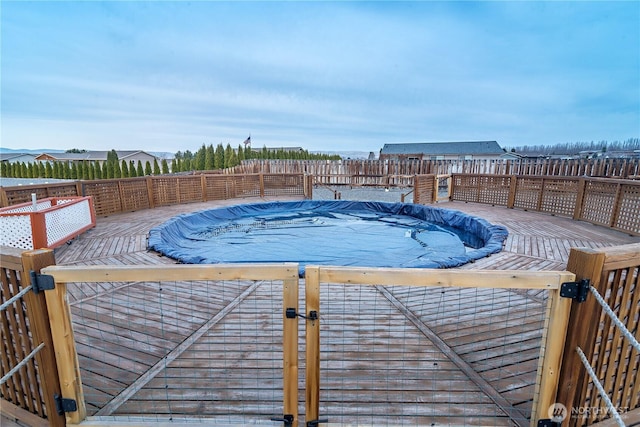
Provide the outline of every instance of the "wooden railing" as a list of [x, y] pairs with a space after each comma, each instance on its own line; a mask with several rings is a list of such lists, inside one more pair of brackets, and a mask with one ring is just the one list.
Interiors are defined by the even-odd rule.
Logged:
[[[585, 301], [572, 306], [562, 366], [560, 373], [557, 401], [566, 407], [568, 412], [564, 425], [577, 426], [589, 425], [612, 417], [614, 409], [622, 416], [635, 413], [635, 422], [640, 421], [640, 354], [606, 314], [594, 296], [588, 294]], [[640, 339], [640, 244], [633, 244], [599, 250], [587, 249], [572, 249], [567, 268], [576, 274], [578, 280], [587, 279], [628, 331], [635, 335], [636, 340]], [[607, 408], [587, 372], [580, 359], [577, 348], [582, 350], [609, 397], [614, 408]]]
[[40, 269], [54, 263], [53, 252], [49, 250], [39, 250], [24, 252], [18, 249], [1, 246], [0, 251], [2, 280], [0, 287], [0, 302], [2, 306], [0, 312], [1, 336], [0, 343], [2, 347], [0, 361], [0, 374], [3, 378], [0, 387], [0, 410], [4, 417], [32, 426], [65, 426], [65, 418], [56, 411], [55, 395], [60, 395], [60, 385], [57, 372], [56, 359], [52, 343], [47, 306], [43, 292], [33, 293], [30, 272], [39, 273]]
[[68, 183], [5, 187], [1, 188], [0, 195], [4, 207], [30, 201], [34, 192], [38, 199], [49, 197], [80, 196], [93, 196], [96, 215], [101, 216], [177, 204], [247, 197], [284, 196], [292, 195], [305, 196], [310, 190], [307, 176], [300, 174], [261, 174], [235, 175], [203, 174], [195, 175], [157, 176], [123, 179], [82, 181]]
[[640, 182], [629, 180], [618, 180], [597, 178], [547, 177], [500, 175], [469, 175], [453, 174], [452, 200], [459, 201], [482, 203], [547, 213], [553, 215], [564, 216], [608, 227], [634, 235], [640, 235]]
[[365, 160], [348, 159], [337, 161], [286, 160], [245, 160], [242, 165], [231, 168], [226, 172], [235, 174], [256, 173], [300, 173], [318, 176], [379, 176], [400, 175], [409, 176], [425, 174], [450, 174], [454, 173], [473, 174], [569, 176], [580, 177], [637, 178], [640, 174], [640, 158], [630, 159], [610, 158], [606, 159], [539, 159], [505, 160], [501, 159], [485, 160]]

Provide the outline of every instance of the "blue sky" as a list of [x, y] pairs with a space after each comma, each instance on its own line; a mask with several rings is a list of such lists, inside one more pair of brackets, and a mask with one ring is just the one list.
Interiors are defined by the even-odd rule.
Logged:
[[640, 2], [283, 2], [37, 2], [1, 0], [1, 147], [17, 149], [140, 149], [150, 151], [196, 150], [203, 144], [229, 143], [235, 147], [250, 134], [254, 146], [301, 146], [309, 150], [378, 151], [384, 143], [471, 140], [496, 140], [503, 146], [640, 138]]

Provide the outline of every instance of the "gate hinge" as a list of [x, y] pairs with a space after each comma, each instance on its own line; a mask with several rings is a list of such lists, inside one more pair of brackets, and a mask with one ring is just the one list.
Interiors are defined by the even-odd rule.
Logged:
[[50, 275], [41, 274], [34, 272], [36, 271], [31, 270], [30, 275], [33, 292], [37, 294], [41, 291], [48, 290], [52, 290], [55, 288], [55, 284], [54, 277]]
[[585, 301], [589, 292], [590, 284], [590, 279], [583, 279], [577, 282], [568, 282], [562, 283], [560, 290], [560, 296], [573, 299], [577, 302], [580, 303]]
[[283, 422], [284, 427], [291, 427], [293, 424], [294, 420], [294, 416], [290, 414], [286, 414], [281, 418], [271, 418], [271, 421], [278, 422]]
[[295, 308], [286, 308], [285, 314], [287, 319], [293, 319], [297, 317], [298, 317], [309, 320], [314, 321], [318, 319], [318, 316], [317, 311], [310, 311], [308, 316], [303, 315], [299, 313], [297, 313]]
[[557, 422], [552, 419], [539, 419], [537, 425], [537, 427], [559, 427], [563, 424]]
[[75, 399], [64, 398], [60, 395], [54, 393], [54, 398], [57, 412], [60, 416], [68, 412], [73, 412], [77, 411], [77, 403]]
[[319, 419], [317, 420], [312, 420], [307, 422], [306, 425], [308, 427], [317, 427], [322, 423], [328, 423], [328, 419]]

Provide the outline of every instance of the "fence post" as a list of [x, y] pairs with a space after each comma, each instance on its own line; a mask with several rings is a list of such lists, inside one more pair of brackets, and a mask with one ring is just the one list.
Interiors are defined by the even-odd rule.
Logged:
[[299, 320], [295, 315], [293, 318], [287, 317], [287, 310], [293, 308], [298, 314], [299, 298], [299, 282], [297, 278], [284, 280], [283, 289], [283, 403], [284, 415], [293, 415], [293, 422], [292, 427], [297, 427], [299, 422], [298, 399], [298, 342]]
[[513, 209], [515, 205], [516, 194], [517, 186], [517, 177], [516, 175], [512, 175], [509, 177], [510, 181], [510, 186], [508, 198], [507, 203], [507, 208]]
[[[77, 424], [86, 418], [86, 409], [81, 381], [79, 365], [71, 319], [71, 313], [67, 298], [67, 283], [55, 283], [54, 289], [44, 291], [49, 314], [49, 322], [56, 356], [56, 360], [60, 382], [62, 397], [75, 400], [77, 405], [77, 411], [66, 413], [66, 422], [72, 424]], [[46, 267], [42, 272], [46, 274]]]
[[[569, 319], [572, 299], [561, 297], [559, 288], [549, 292], [549, 298], [547, 304], [547, 313], [542, 344], [540, 351], [540, 363], [538, 371], [538, 379], [534, 396], [533, 411], [531, 421], [533, 426], [539, 419], [547, 418], [548, 408], [555, 402], [559, 379], [560, 368], [562, 363], [566, 337], [565, 333]], [[560, 282], [570, 281], [574, 279], [574, 274], [563, 273], [560, 277]]]
[[576, 197], [576, 201], [573, 216], [573, 220], [579, 220], [581, 216], [582, 209], [585, 191], [586, 185], [586, 178], [581, 178], [578, 182], [578, 189]]
[[[597, 334], [598, 325], [597, 320], [600, 316], [600, 308], [595, 298], [588, 298], [584, 302], [572, 305], [565, 344], [565, 356], [561, 364], [558, 392], [556, 401], [565, 405], [569, 410], [580, 406], [581, 396], [584, 392], [584, 388], [587, 382], [586, 374], [578, 355], [575, 350], [577, 346], [581, 347], [589, 360], [593, 357], [594, 342]], [[591, 285], [600, 291], [603, 285], [600, 280], [605, 259], [605, 253], [589, 249], [580, 249], [572, 248], [566, 269], [576, 274], [576, 280], [590, 279]]]
[[155, 203], [153, 186], [152, 177], [148, 176], [144, 179], [146, 180], [147, 192], [148, 192], [149, 204], [150, 209], [156, 208], [155, 207]]
[[208, 201], [207, 192], [207, 182], [206, 184], [207, 177], [204, 173], [202, 174], [201, 175], [201, 182], [202, 200], [203, 202], [207, 202]]
[[263, 198], [264, 198], [265, 194], [264, 183], [264, 175], [265, 174], [261, 173], [259, 175], [259, 185], [260, 197]]
[[[51, 427], [65, 426], [65, 417], [57, 413], [54, 396], [61, 393], [59, 379], [50, 327], [46, 302], [44, 294], [40, 293], [28, 292], [24, 297], [31, 331], [34, 343], [42, 343], [46, 345], [35, 355], [40, 381], [40, 385], [45, 406], [47, 418]], [[39, 273], [41, 268], [55, 264], [54, 251], [49, 249], [40, 249], [22, 253], [23, 274], [22, 278], [25, 287], [31, 285], [30, 270]]]
[[307, 266], [305, 276], [305, 303], [308, 317], [311, 311], [318, 313], [318, 320], [306, 321], [306, 381], [305, 402], [306, 408], [305, 415], [307, 423], [319, 419], [320, 368], [320, 274], [319, 267], [313, 267]]

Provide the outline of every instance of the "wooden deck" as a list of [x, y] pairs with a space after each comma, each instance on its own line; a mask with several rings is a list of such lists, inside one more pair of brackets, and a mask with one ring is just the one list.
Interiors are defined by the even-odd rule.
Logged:
[[[545, 292], [497, 290], [419, 289], [368, 287], [331, 287], [323, 291], [321, 311], [327, 318], [322, 331], [321, 415], [336, 423], [368, 425], [397, 424], [416, 425], [466, 424], [513, 425], [530, 416], [545, 306]], [[282, 415], [281, 282], [239, 282], [143, 283], [70, 284], [69, 297], [89, 414], [101, 416], [158, 416], [163, 418], [208, 417], [226, 423], [279, 425], [269, 420]], [[640, 238], [570, 219], [491, 206], [453, 202], [440, 207], [460, 210], [506, 226], [510, 233], [503, 252], [467, 265], [461, 269], [564, 270], [570, 247], [600, 247], [639, 242]], [[98, 219], [97, 227], [55, 252], [59, 265], [172, 264], [176, 261], [146, 250], [147, 231], [177, 214], [238, 203], [256, 203], [262, 199], [249, 199], [172, 206]], [[304, 402], [304, 380], [301, 374], [299, 397]], [[301, 344], [300, 369], [304, 369], [304, 348]], [[434, 346], [433, 336], [442, 341]]]

